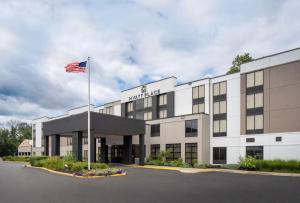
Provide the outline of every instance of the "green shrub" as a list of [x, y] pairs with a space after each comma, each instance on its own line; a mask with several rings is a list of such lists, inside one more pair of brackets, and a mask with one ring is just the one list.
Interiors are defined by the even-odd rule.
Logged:
[[104, 163], [91, 163], [91, 169], [107, 169], [108, 167], [108, 165]]
[[255, 157], [249, 156], [248, 156], [244, 158], [242, 157], [240, 157], [240, 159], [239, 164], [241, 169], [251, 170], [255, 170], [256, 168], [256, 161]]
[[41, 160], [43, 164], [45, 164], [44, 168], [45, 167], [49, 169], [56, 170], [58, 170], [59, 171], [64, 169], [64, 163], [63, 159], [62, 159], [59, 157], [51, 157], [47, 159], [44, 161], [45, 160]]
[[63, 158], [63, 160], [66, 162], [75, 162], [75, 159], [72, 152], [68, 151], [67, 152], [66, 154]]
[[226, 164], [219, 166], [224, 169], [234, 169], [235, 170], [240, 168], [240, 165], [238, 164]]
[[256, 169], [262, 171], [266, 171], [283, 172], [290, 172], [299, 173], [300, 171], [300, 161], [294, 160], [282, 160], [277, 159], [273, 160], [256, 160]]
[[48, 158], [47, 156], [37, 156], [35, 157], [30, 157], [29, 163], [31, 164], [29, 165], [36, 166], [40, 160], [44, 160]]
[[79, 172], [85, 169], [87, 169], [87, 163], [85, 162], [76, 162], [72, 164], [71, 168], [71, 172]]
[[26, 156], [6, 156], [2, 157], [3, 161], [14, 161], [25, 162], [29, 162], [31, 157], [28, 156], [24, 157]]

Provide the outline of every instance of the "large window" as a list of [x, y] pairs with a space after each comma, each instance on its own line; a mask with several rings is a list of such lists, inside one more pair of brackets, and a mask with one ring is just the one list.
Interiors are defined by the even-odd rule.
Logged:
[[136, 115], [136, 119], [144, 120], [144, 113], [142, 112], [137, 112]]
[[144, 120], [151, 120], [152, 118], [152, 112], [145, 112], [144, 115]]
[[227, 89], [227, 84], [225, 80], [224, 82], [214, 83], [213, 86], [213, 136], [215, 137], [226, 136], [227, 134], [227, 92], [226, 87]]
[[188, 137], [196, 137], [198, 133], [198, 120], [186, 120], [185, 123], [185, 136]]
[[256, 158], [257, 159], [263, 160], [263, 146], [247, 146], [246, 149], [246, 156], [251, 156]]
[[110, 106], [105, 108], [106, 114], [111, 114], [112, 116], [113, 112], [113, 106]]
[[168, 156], [166, 158], [167, 161], [179, 160], [177, 159], [181, 158], [181, 144], [166, 144], [166, 151], [168, 152]]
[[167, 105], [167, 95], [165, 94], [161, 94], [163, 95], [159, 95], [159, 106], [166, 105]]
[[155, 137], [160, 136], [160, 124], [153, 124], [155, 125], [151, 125], [151, 137]]
[[159, 118], [166, 118], [167, 116], [167, 110], [165, 109], [161, 110], [159, 112]]
[[106, 112], [104, 110], [106, 109], [99, 109], [99, 113], [105, 114], [104, 113]]
[[[83, 138], [83, 142], [85, 145], [88, 144], [88, 138]], [[100, 139], [99, 138], [99, 140], [100, 140]]]
[[199, 86], [193, 87], [192, 92], [193, 106], [193, 110], [192, 108], [193, 113], [203, 113], [205, 110], [205, 87], [206, 86], [203, 85]]
[[126, 102], [126, 107], [127, 113], [134, 111], [133, 110], [133, 102], [128, 102], [127, 104]]
[[160, 152], [160, 144], [152, 144], [151, 146], [150, 144], [151, 152], [151, 158], [156, 159], [158, 156]]
[[72, 137], [67, 137], [67, 144], [68, 146], [72, 145]]
[[185, 162], [191, 165], [195, 165], [193, 164], [197, 163], [197, 143], [186, 143], [185, 146]]
[[256, 72], [248, 73], [246, 76], [246, 81], [247, 79], [246, 86], [246, 134], [258, 134], [263, 133], [263, 112], [264, 102], [263, 95], [264, 97], [263, 90], [263, 71], [258, 71]]
[[226, 164], [227, 160], [227, 152], [226, 147], [213, 147], [213, 164]]
[[144, 98], [144, 108], [147, 108], [152, 107], [152, 97], [146, 97], [148, 98]]

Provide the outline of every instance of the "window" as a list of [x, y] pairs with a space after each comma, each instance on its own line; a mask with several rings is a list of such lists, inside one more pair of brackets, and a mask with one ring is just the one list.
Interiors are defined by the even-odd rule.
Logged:
[[158, 156], [160, 152], [160, 144], [152, 144], [151, 146], [150, 144], [151, 150], [151, 158], [156, 159]]
[[[213, 131], [215, 135], [214, 135], [215, 137], [220, 136], [225, 136], [223, 135], [222, 134], [222, 133], [226, 133], [227, 129], [227, 120], [215, 120], [213, 123]], [[219, 133], [221, 134], [218, 134]]]
[[282, 141], [282, 137], [276, 137], [276, 142], [281, 142]]
[[193, 87], [192, 91], [193, 95], [193, 99], [197, 99], [205, 97], [204, 93], [205, 95], [205, 92], [204, 85], [200, 85], [202, 86]]
[[99, 109], [99, 113], [100, 113], [104, 114], [104, 109]]
[[33, 147], [36, 147], [36, 125], [34, 124], [32, 125], [32, 129], [33, 135], [32, 133], [33, 143]]
[[105, 108], [106, 114], [111, 114], [112, 116], [113, 112], [113, 107], [111, 106], [109, 107], [107, 107]]
[[255, 142], [255, 138], [246, 138], [246, 142]]
[[155, 125], [151, 125], [151, 137], [155, 137], [160, 136], [160, 124], [153, 124]]
[[152, 107], [152, 97], [146, 97], [148, 98], [144, 98], [144, 108], [147, 108]]
[[252, 87], [263, 85], [263, 71], [258, 71], [256, 72], [248, 73], [246, 78], [247, 82], [247, 88]]
[[192, 167], [196, 162], [197, 164], [197, 143], [186, 143], [185, 146], [185, 162], [191, 165]]
[[83, 142], [84, 144], [88, 144], [88, 138], [83, 138]]
[[152, 112], [145, 112], [144, 115], [144, 120], [151, 120], [152, 118]]
[[185, 123], [185, 137], [196, 137], [198, 132], [198, 120], [186, 120]]
[[246, 156], [251, 156], [256, 158], [257, 159], [263, 160], [263, 146], [247, 146], [246, 149]]
[[67, 137], [67, 146], [73, 145], [72, 144], [72, 137]]
[[136, 110], [139, 110], [144, 108], [144, 99], [138, 99], [140, 100], [136, 100]]
[[129, 112], [131, 112], [133, 111], [133, 102], [130, 102], [126, 103], [127, 114]]
[[159, 113], [159, 118], [166, 118], [167, 116], [167, 111], [165, 108], [164, 110], [160, 110]]
[[166, 105], [167, 105], [167, 95], [165, 94], [161, 94], [163, 95], [159, 95], [159, 106]]
[[263, 92], [259, 93], [247, 95], [247, 109], [249, 109], [263, 107], [263, 93], [261, 93]]
[[227, 160], [227, 152], [226, 147], [213, 147], [213, 164], [226, 164]]
[[215, 96], [227, 94], [227, 85], [225, 80], [224, 82], [214, 83], [213, 86], [213, 96]]
[[88, 150], [84, 150], [83, 153], [84, 151], [83, 156], [83, 160], [87, 160], [88, 156]]
[[205, 109], [205, 104], [203, 103], [201, 104], [193, 104], [193, 114], [196, 113], [204, 113]]
[[179, 160], [177, 159], [181, 158], [181, 144], [166, 144], [166, 151], [170, 153], [169, 154], [166, 158], [167, 161]]
[[227, 83], [228, 82], [224, 81], [223, 82], [215, 83], [213, 85], [213, 136], [215, 137], [226, 136], [227, 134]]
[[247, 116], [246, 120], [247, 128], [248, 133], [263, 133], [258, 130], [263, 130], [263, 115], [249, 115], [251, 116]]
[[221, 101], [219, 102], [214, 102], [213, 105], [213, 113], [216, 114], [222, 114], [227, 113], [227, 108], [226, 106], [227, 102], [225, 101]]

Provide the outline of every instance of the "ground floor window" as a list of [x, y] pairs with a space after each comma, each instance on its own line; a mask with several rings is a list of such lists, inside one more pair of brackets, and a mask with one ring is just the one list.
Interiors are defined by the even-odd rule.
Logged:
[[257, 159], [263, 160], [263, 146], [247, 146], [246, 149], [246, 156], [252, 156], [256, 158]]
[[177, 159], [181, 158], [181, 144], [166, 144], [166, 151], [168, 152], [168, 156], [166, 157], [167, 161], [179, 160]]
[[226, 147], [213, 147], [213, 164], [226, 164], [227, 160], [227, 152]]
[[158, 156], [160, 152], [160, 144], [153, 144], [149, 147], [151, 147], [151, 158], [156, 159]]
[[185, 162], [191, 165], [195, 165], [193, 164], [197, 163], [197, 143], [186, 143], [185, 146]]
[[88, 156], [88, 150], [84, 150], [83, 156], [83, 160], [87, 160]]

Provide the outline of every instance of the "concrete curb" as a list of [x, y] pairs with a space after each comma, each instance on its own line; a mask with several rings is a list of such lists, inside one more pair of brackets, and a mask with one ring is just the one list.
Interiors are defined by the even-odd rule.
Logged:
[[294, 173], [283, 173], [273, 172], [253, 171], [234, 170], [228, 169], [207, 169], [187, 168], [173, 167], [161, 166], [157, 166], [145, 165], [145, 166], [129, 165], [136, 168], [160, 170], [167, 170], [174, 171], [178, 171], [182, 173], [198, 173], [217, 172], [231, 173], [240, 174], [261, 175], [275, 176], [290, 177], [300, 177], [300, 174]]
[[107, 177], [109, 176], [114, 177], [118, 177], [127, 175], [127, 173], [126, 172], [122, 174], [116, 174], [104, 176], [79, 176], [72, 174], [61, 172], [49, 169], [42, 167], [36, 167], [29, 165], [24, 165], [24, 167], [31, 168], [33, 168], [45, 170], [52, 173], [56, 174], [70, 177], [74, 177], [84, 179], [94, 179]]

